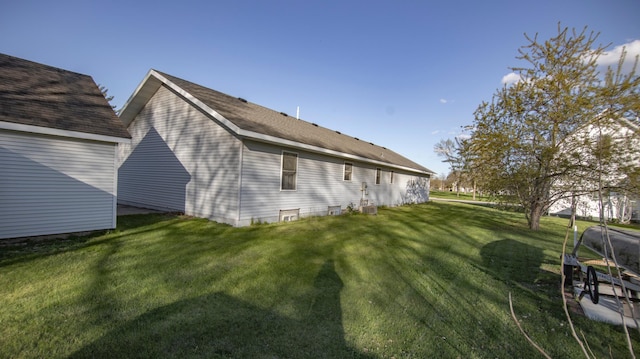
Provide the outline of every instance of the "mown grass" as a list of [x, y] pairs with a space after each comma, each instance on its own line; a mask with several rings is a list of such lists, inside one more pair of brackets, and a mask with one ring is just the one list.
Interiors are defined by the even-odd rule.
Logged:
[[[544, 217], [540, 232], [530, 232], [522, 215], [464, 204], [435, 202], [380, 210], [377, 216], [355, 215], [303, 219], [297, 222], [234, 228], [199, 219], [161, 215], [120, 216], [118, 230], [102, 235], [0, 248], [0, 357], [19, 358], [99, 357], [250, 358], [528, 358], [540, 357], [519, 332], [509, 313], [508, 294], [513, 295], [514, 309], [527, 333], [553, 357], [580, 358], [582, 353], [571, 336], [561, 305], [559, 265], [566, 220]], [[576, 325], [598, 357], [629, 357], [621, 328], [574, 317]], [[632, 332], [635, 347], [640, 347], [638, 332]]]
[[475, 200], [473, 197], [473, 193], [467, 193], [461, 192], [459, 193], [451, 191], [440, 191], [434, 190], [430, 192], [430, 197], [435, 198], [448, 199], [463, 200], [467, 200], [471, 201], [472, 200], [484, 202], [488, 202], [492, 200], [492, 198], [488, 196], [483, 196], [477, 193]]

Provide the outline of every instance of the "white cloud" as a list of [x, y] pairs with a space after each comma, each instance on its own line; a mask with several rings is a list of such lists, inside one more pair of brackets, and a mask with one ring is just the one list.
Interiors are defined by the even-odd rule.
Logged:
[[599, 57], [597, 61], [598, 65], [603, 66], [616, 66], [619, 60], [624, 49], [627, 53], [625, 58], [624, 67], [630, 67], [634, 63], [636, 55], [640, 55], [640, 40], [633, 40], [633, 41], [620, 45], [616, 46], [610, 51], [605, 52]]
[[512, 72], [502, 77], [501, 83], [508, 85], [510, 85], [518, 82], [522, 80], [521, 76], [513, 72]]
[[441, 132], [440, 130], [434, 130], [436, 131], [432, 131], [431, 134], [434, 135], [435, 135]]
[[440, 99], [440, 101], [439, 99], [440, 103], [445, 104], [448, 102], [446, 99]]

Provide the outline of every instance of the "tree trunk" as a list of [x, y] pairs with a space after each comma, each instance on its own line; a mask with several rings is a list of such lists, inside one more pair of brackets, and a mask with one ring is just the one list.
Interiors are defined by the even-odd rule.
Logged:
[[577, 204], [578, 200], [575, 194], [572, 194], [571, 201], [571, 214], [569, 226], [572, 227], [575, 225], [577, 210]]
[[476, 200], [476, 181], [477, 180], [473, 179], [473, 200]]
[[533, 203], [532, 202], [528, 218], [528, 224], [530, 229], [535, 231], [539, 230], [540, 226], [540, 220], [542, 216], [544, 211], [544, 207], [543, 203], [537, 202], [537, 201]]

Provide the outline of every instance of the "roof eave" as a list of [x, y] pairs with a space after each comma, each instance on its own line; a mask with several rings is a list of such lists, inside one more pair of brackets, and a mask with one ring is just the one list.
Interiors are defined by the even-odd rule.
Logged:
[[152, 69], [147, 74], [132, 96], [129, 99], [120, 113], [120, 118], [127, 128], [133, 120], [155, 93], [158, 89], [163, 84], [183, 97], [209, 115], [215, 118], [228, 128], [233, 132], [238, 133], [239, 127], [195, 97], [156, 71]]
[[142, 109], [155, 93], [161, 85], [162, 81], [158, 77], [154, 75], [155, 71], [154, 70], [150, 70], [143, 79], [124, 105], [119, 114], [120, 119], [127, 128]]
[[236, 133], [239, 137], [265, 143], [281, 145], [289, 147], [303, 149], [311, 152], [348, 159], [362, 162], [406, 171], [428, 175], [434, 174], [434, 172], [414, 168], [377, 160], [320, 147], [272, 136], [250, 131], [239, 129]]
[[10, 130], [15, 131], [57, 136], [88, 140], [115, 143], [130, 143], [131, 139], [127, 138], [111, 136], [75, 131], [64, 130], [47, 127], [45, 127], [0, 121], [0, 129]]

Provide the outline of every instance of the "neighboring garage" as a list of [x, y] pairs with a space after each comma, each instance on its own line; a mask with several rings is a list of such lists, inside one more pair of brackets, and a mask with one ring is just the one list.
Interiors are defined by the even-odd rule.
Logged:
[[92, 78], [88, 76], [2, 54], [0, 56], [0, 239], [79, 232], [115, 228], [117, 203], [117, 179], [116, 154], [117, 144], [129, 142], [130, 136]]

